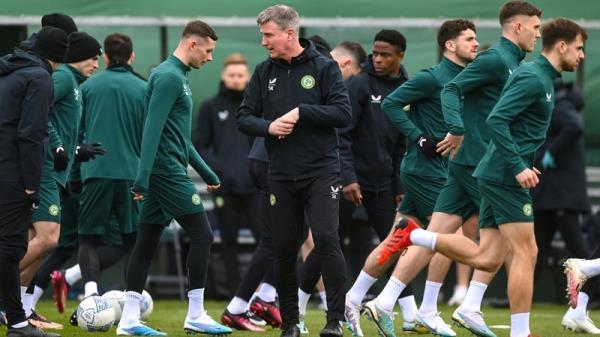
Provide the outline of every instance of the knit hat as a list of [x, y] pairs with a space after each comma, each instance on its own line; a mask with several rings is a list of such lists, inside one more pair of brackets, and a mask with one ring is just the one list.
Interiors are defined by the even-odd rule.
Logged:
[[50, 14], [47, 14], [42, 17], [41, 21], [42, 27], [50, 26], [61, 29], [68, 35], [73, 32], [77, 32], [78, 29], [74, 21], [70, 16], [60, 13], [54, 13]]
[[69, 35], [68, 40], [68, 47], [65, 60], [65, 63], [74, 63], [86, 60], [91, 58], [102, 54], [101, 46], [97, 40], [91, 36], [84, 32], [74, 32]]
[[37, 34], [36, 40], [34, 44], [33, 49], [37, 54], [46, 59], [58, 63], [62, 63], [64, 60], [68, 46], [67, 41], [68, 41], [67, 34], [61, 29], [49, 26], [42, 28]]

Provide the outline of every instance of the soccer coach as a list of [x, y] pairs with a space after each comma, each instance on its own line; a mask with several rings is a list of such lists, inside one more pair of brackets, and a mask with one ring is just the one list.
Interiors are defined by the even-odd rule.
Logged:
[[266, 9], [258, 15], [257, 21], [262, 37], [261, 44], [269, 51], [269, 59], [257, 65], [238, 111], [237, 121], [240, 130], [248, 135], [264, 137], [270, 161], [269, 168], [270, 210], [275, 259], [275, 275], [283, 322], [283, 336], [298, 336], [298, 320], [296, 258], [302, 239], [302, 225], [305, 213], [315, 241], [315, 250], [320, 255], [328, 302], [327, 323], [320, 337], [341, 336], [342, 332], [338, 322], [343, 320], [344, 301], [345, 265], [338, 237], [338, 213], [340, 193], [340, 168], [337, 129], [347, 126], [351, 120], [351, 107], [338, 65], [334, 61], [322, 56], [308, 40], [298, 38], [299, 16], [293, 8], [283, 5], [275, 5]]

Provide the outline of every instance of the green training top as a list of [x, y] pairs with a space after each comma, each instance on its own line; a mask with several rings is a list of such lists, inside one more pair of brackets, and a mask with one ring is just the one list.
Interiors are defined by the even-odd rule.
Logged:
[[487, 117], [498, 100], [501, 92], [509, 76], [519, 65], [525, 56], [525, 52], [503, 36], [499, 42], [481, 54], [458, 75], [446, 85], [441, 94], [443, 114], [451, 134], [458, 135], [465, 134], [462, 146], [454, 160], [457, 163], [464, 165], [475, 166], [479, 163], [489, 141], [489, 136], [485, 122]]
[[441, 156], [429, 158], [420, 151], [415, 142], [420, 135], [428, 135], [440, 140], [444, 138], [448, 131], [442, 113], [440, 97], [440, 92], [444, 85], [454, 78], [464, 68], [444, 57], [439, 64], [421, 71], [404, 83], [384, 99], [382, 108], [394, 125], [400, 129], [407, 137], [407, 150], [401, 165], [401, 172], [430, 177], [447, 177], [447, 158]]
[[52, 175], [61, 186], [65, 187], [70, 175], [71, 169], [73, 165], [75, 157], [75, 151], [77, 144], [78, 129], [80, 121], [82, 108], [82, 102], [80, 93], [79, 84], [88, 79], [76, 69], [67, 64], [63, 64], [52, 74], [54, 89], [53, 106], [49, 123], [49, 132], [51, 145], [54, 149], [57, 145], [63, 145], [65, 151], [69, 157], [69, 163], [66, 170], [60, 172], [56, 172], [53, 167], [53, 155], [50, 150], [46, 155], [44, 166], [44, 174]]
[[192, 96], [187, 76], [190, 69], [172, 54], [167, 59], [154, 69], [149, 79], [146, 91], [146, 112], [142, 138], [142, 144], [139, 168], [133, 189], [137, 192], [147, 192], [150, 174], [177, 175], [187, 175], [188, 162], [208, 184], [215, 185], [220, 183], [218, 177], [202, 159], [191, 144], [191, 130]]
[[117, 66], [109, 68], [105, 71], [92, 77], [81, 86], [81, 91], [84, 102], [80, 127], [80, 136], [83, 143], [89, 143], [100, 142], [107, 153], [92, 160], [81, 164], [81, 177], [83, 181], [93, 178], [134, 180], [138, 169], [144, 117], [146, 82], [139, 78], [126, 68]]
[[544, 143], [554, 107], [554, 90], [553, 81], [560, 75], [544, 56], [540, 56], [533, 62], [529, 62], [519, 67], [508, 81], [498, 102], [489, 116], [486, 123], [490, 131], [491, 141], [484, 156], [473, 174], [476, 177], [509, 185], [519, 186], [515, 176], [527, 168], [533, 168], [535, 151]]

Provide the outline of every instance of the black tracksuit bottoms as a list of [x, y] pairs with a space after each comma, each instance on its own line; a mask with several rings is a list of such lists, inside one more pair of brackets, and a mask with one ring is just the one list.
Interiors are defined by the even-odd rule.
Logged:
[[265, 282], [274, 286], [273, 263], [273, 247], [269, 211], [268, 163], [262, 161], [249, 159], [249, 168], [250, 176], [259, 190], [258, 206], [257, 213], [257, 222], [260, 228], [260, 234], [258, 243], [252, 257], [249, 267], [236, 292], [235, 296], [248, 302], [261, 282]]
[[315, 245], [314, 249], [321, 261], [323, 277], [327, 295], [328, 308], [327, 317], [328, 321], [344, 319], [345, 285], [346, 272], [345, 267], [345, 261], [342, 253], [338, 234], [339, 220], [339, 202], [342, 195], [339, 174], [331, 174], [292, 181], [269, 179], [270, 199], [270, 210], [275, 262], [275, 283], [279, 295], [280, 307], [284, 328], [298, 323], [298, 302], [297, 291], [298, 287], [297, 268], [297, 255], [303, 240], [303, 226], [305, 213], [311, 229]]
[[19, 263], [26, 253], [28, 244], [28, 237], [27, 232], [32, 222], [31, 221], [33, 200], [32, 196], [26, 195], [25, 191], [20, 182], [0, 182], [0, 293], [0, 297], [3, 301], [4, 306], [9, 326], [26, 321], [25, 314], [22, 307], [20, 295], [20, 278]]

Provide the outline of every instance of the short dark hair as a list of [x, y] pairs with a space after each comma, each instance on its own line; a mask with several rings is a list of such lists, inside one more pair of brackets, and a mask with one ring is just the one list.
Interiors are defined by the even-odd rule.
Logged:
[[338, 48], [342, 48], [346, 50], [353, 57], [356, 62], [358, 67], [359, 66], [366, 61], [367, 57], [367, 54], [363, 47], [357, 42], [351, 41], [342, 41], [335, 47]]
[[544, 23], [541, 30], [542, 40], [542, 46], [544, 50], [550, 50], [559, 40], [568, 43], [574, 42], [578, 35], [581, 35], [584, 41], [587, 39], [587, 32], [580, 26], [576, 23], [565, 18], [558, 18]]
[[388, 29], [383, 29], [375, 35], [374, 42], [380, 41], [385, 42], [397, 47], [402, 52], [406, 51], [406, 39], [401, 33], [396, 30]]
[[524, 1], [509, 1], [502, 6], [499, 13], [499, 21], [501, 25], [503, 25], [516, 15], [520, 15], [535, 16], [541, 17], [542, 13], [540, 9], [529, 3]]
[[208, 37], [215, 41], [219, 40], [216, 33], [211, 26], [204, 22], [199, 20], [194, 20], [196, 21], [191, 21], [187, 23], [182, 33], [182, 37], [187, 37], [191, 35], [195, 35], [204, 38]]
[[475, 24], [471, 21], [464, 19], [456, 19], [454, 20], [449, 20], [444, 22], [440, 27], [437, 34], [437, 40], [439, 47], [443, 50], [447, 41], [457, 38], [464, 30], [470, 29], [474, 32], [476, 32]]
[[123, 64], [127, 64], [127, 62], [130, 58], [133, 51], [133, 45], [130, 37], [124, 34], [118, 33], [114, 33], [107, 36], [104, 41], [104, 51], [109, 60], [109, 65]]

